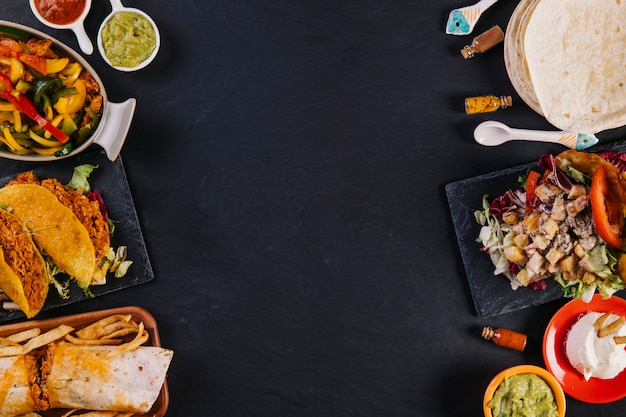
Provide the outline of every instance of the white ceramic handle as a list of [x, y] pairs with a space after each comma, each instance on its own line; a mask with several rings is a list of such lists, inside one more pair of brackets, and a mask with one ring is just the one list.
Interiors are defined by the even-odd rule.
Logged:
[[121, 0], [110, 0], [110, 1], [113, 11], [120, 10], [124, 8], [123, 3], [122, 5]]
[[508, 132], [509, 131], [511, 140], [520, 140], [535, 141], [544, 142], [561, 143], [564, 136], [576, 135], [572, 132], [558, 131], [543, 131], [533, 130], [519, 129], [507, 127]]
[[481, 0], [473, 6], [478, 7], [482, 8], [481, 9], [481, 11], [483, 11], [490, 7], [498, 1], [499, 0]]
[[124, 143], [130, 127], [136, 106], [136, 99], [131, 98], [121, 103], [107, 103], [107, 108], [103, 120], [99, 121], [103, 125], [103, 130], [94, 141], [105, 150], [108, 159], [114, 161], [118, 156]]
[[78, 24], [71, 28], [75, 34], [77, 38], [79, 46], [83, 53], [90, 55], [93, 53], [93, 45], [84, 28], [82, 23]]

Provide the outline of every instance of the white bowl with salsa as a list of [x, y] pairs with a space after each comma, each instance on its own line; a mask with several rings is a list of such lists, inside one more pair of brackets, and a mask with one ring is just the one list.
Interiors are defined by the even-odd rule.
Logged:
[[142, 10], [123, 6], [120, 0], [110, 0], [112, 7], [112, 11], [102, 23], [98, 32], [97, 39], [98, 48], [102, 57], [109, 65], [118, 70], [127, 72], [136, 71], [144, 68], [154, 60], [160, 48], [160, 34], [157, 26], [151, 17]]
[[30, 6], [33, 13], [39, 21], [48, 26], [55, 29], [68, 29], [73, 31], [78, 39], [79, 46], [84, 53], [88, 55], [93, 54], [93, 45], [84, 28], [84, 21], [90, 10], [91, 6], [92, 0], [29, 0]]

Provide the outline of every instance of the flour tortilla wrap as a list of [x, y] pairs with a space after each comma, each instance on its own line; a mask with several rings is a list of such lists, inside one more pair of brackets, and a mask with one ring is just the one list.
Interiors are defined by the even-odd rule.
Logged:
[[66, 207], [49, 191], [39, 185], [33, 184], [15, 184], [3, 187], [0, 191], [0, 204], [8, 206], [12, 209], [12, 213], [20, 219], [26, 228], [32, 231], [33, 239], [39, 248], [49, 255], [58, 267], [75, 279], [80, 287], [85, 288], [90, 285], [95, 268], [95, 250], [87, 231], [70, 209]]
[[42, 308], [46, 299], [49, 287], [48, 277], [44, 261], [29, 235], [23, 230], [22, 222], [15, 216], [0, 208], [0, 288], [25, 314], [29, 318], [35, 316]]
[[38, 410], [31, 394], [31, 383], [29, 369], [29, 361], [34, 359], [28, 355], [0, 357], [0, 417], [11, 417]]
[[525, 56], [536, 97], [547, 120], [559, 129], [590, 134], [626, 125], [626, 72], [623, 67], [626, 60], [626, 2], [587, 0], [540, 0], [529, 18], [523, 40]]
[[47, 397], [50, 408], [62, 408], [117, 411], [147, 413], [157, 399], [165, 379], [166, 373], [173, 355], [173, 351], [159, 347], [141, 346], [134, 350], [110, 356], [117, 346], [87, 346], [75, 345], [65, 342], [59, 342], [50, 347], [47, 360], [51, 361], [47, 378]]

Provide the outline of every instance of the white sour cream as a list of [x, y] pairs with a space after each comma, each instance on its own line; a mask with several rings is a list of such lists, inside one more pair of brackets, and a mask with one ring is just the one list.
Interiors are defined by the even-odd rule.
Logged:
[[[598, 337], [593, 323], [605, 313], [595, 312], [590, 312], [581, 317], [572, 327], [566, 339], [566, 354], [571, 365], [588, 380], [592, 377], [603, 379], [611, 379], [615, 377], [626, 368], [626, 352], [624, 344], [617, 345], [612, 337], [619, 335], [622, 336], [626, 335], [626, 325], [610, 335], [602, 338]], [[604, 322], [604, 327], [620, 317], [613, 314]]]

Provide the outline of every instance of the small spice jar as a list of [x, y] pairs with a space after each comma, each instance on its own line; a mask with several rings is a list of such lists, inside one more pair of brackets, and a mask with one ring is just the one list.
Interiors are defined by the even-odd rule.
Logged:
[[512, 96], [506, 96], [484, 95], [486, 96], [469, 97], [465, 99], [465, 112], [469, 115], [473, 114], [493, 112], [501, 108], [511, 107], [512, 103]]
[[526, 345], [527, 339], [526, 335], [508, 329], [500, 328], [494, 329], [490, 327], [484, 327], [482, 330], [482, 336], [484, 339], [493, 341], [496, 345], [520, 351], [523, 351]]
[[504, 40], [504, 34], [501, 28], [496, 25], [482, 34], [474, 38], [472, 44], [466, 46], [460, 51], [463, 57], [466, 59], [474, 57], [478, 53], [482, 53], [498, 44]]

